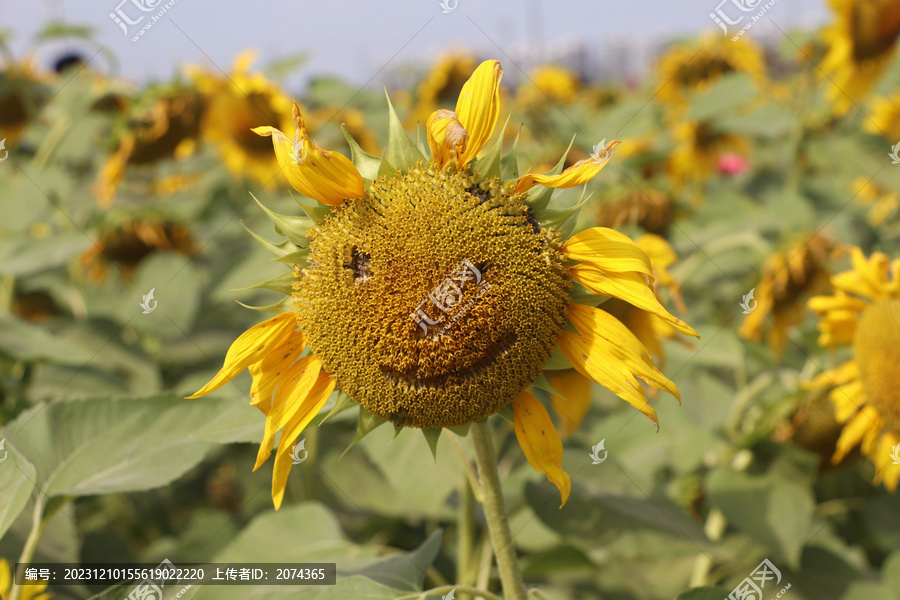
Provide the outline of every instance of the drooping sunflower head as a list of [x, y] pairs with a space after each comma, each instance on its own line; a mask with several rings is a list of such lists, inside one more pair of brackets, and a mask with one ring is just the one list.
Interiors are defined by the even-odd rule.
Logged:
[[226, 76], [192, 67], [189, 72], [207, 103], [202, 126], [202, 137], [217, 147], [228, 170], [237, 177], [247, 177], [261, 185], [267, 184], [279, 170], [277, 163], [271, 153], [271, 145], [251, 131], [260, 122], [275, 123], [286, 129], [290, 128], [291, 102], [278, 84], [268, 79], [262, 73], [250, 71], [256, 56], [256, 52], [248, 51], [236, 57], [231, 73]]
[[826, 348], [850, 347], [852, 360], [823, 373], [808, 384], [812, 388], [831, 388], [830, 397], [835, 406], [836, 417], [844, 426], [833, 460], [838, 463], [854, 446], [860, 445], [862, 453], [870, 457], [876, 468], [875, 483], [883, 482], [888, 489], [895, 490], [900, 479], [900, 465], [894, 464], [890, 457], [900, 440], [900, 381], [897, 376], [897, 366], [900, 362], [900, 269], [900, 259], [891, 260], [884, 254], [877, 252], [866, 258], [860, 249], [855, 247], [850, 250], [852, 269], [831, 277], [833, 295], [811, 297], [808, 307], [819, 315], [819, 345]]
[[578, 95], [582, 87], [581, 79], [577, 72], [561, 66], [549, 64], [538, 67], [516, 91], [515, 101], [519, 111], [526, 112], [547, 104], [565, 105], [571, 103]]
[[0, 140], [5, 139], [8, 148], [16, 145], [24, 127], [31, 115], [35, 113], [46, 93], [45, 78], [35, 69], [33, 56], [19, 63], [8, 64], [0, 73]]
[[267, 415], [266, 430], [257, 461], [258, 468], [272, 452], [276, 433], [282, 430], [275, 466], [272, 498], [279, 507], [290, 465], [289, 444], [320, 410], [336, 386], [361, 406], [360, 413], [392, 421], [395, 425], [431, 429], [477, 422], [512, 403], [516, 434], [530, 463], [559, 487], [564, 503], [571, 483], [561, 467], [562, 445], [546, 409], [528, 390], [534, 384], [553, 390], [541, 376], [543, 368], [575, 368], [580, 376], [606, 386], [656, 423], [656, 414], [637, 378], [677, 396], [677, 388], [657, 370], [645, 346], [610, 313], [574, 302], [571, 282], [577, 281], [593, 294], [623, 299], [654, 314], [682, 333], [697, 334], [661, 306], [649, 283], [658, 275], [644, 251], [622, 233], [598, 227], [567, 237], [584, 202], [566, 210], [547, 209], [552, 189], [581, 186], [603, 170], [618, 142], [598, 146], [595, 153], [563, 170], [565, 156], [550, 173], [518, 175], [515, 152], [502, 152], [502, 133], [492, 149], [479, 157], [493, 133], [499, 116], [500, 63], [486, 60], [463, 85], [455, 109], [437, 109], [427, 118], [428, 159], [425, 145], [408, 137], [390, 103], [389, 146], [381, 158], [365, 153], [345, 131], [353, 159], [318, 147], [309, 137], [300, 107], [293, 105], [294, 136], [267, 125], [253, 130], [271, 138], [278, 161], [294, 189], [332, 209], [301, 203], [309, 217], [286, 216], [264, 209], [288, 239], [278, 245], [259, 238], [294, 274], [288, 287], [282, 277], [265, 285], [291, 296], [292, 308], [244, 333], [232, 346], [219, 373], [194, 396], [212, 392], [247, 367], [253, 376], [251, 402]]
[[[823, 233], [816, 233], [768, 257], [763, 265], [760, 282], [755, 288], [756, 308], [746, 314], [737, 333], [747, 340], [759, 341], [767, 328], [767, 343], [777, 354], [781, 354], [788, 339], [787, 330], [800, 323], [804, 316], [804, 304], [809, 295], [820, 291], [827, 283], [829, 273], [827, 267], [829, 256], [835, 245], [831, 237]], [[770, 317], [773, 322], [767, 326]]]
[[101, 169], [94, 187], [94, 191], [101, 206], [108, 206], [113, 201], [129, 167], [153, 164], [167, 158], [184, 158], [192, 153], [200, 133], [200, 125], [204, 107], [203, 99], [192, 90], [180, 90], [156, 99], [148, 110], [129, 122], [117, 148]]
[[824, 32], [824, 39], [829, 48], [821, 66], [822, 71], [830, 80], [828, 94], [838, 114], [844, 113], [864, 98], [884, 71], [894, 54], [900, 34], [900, 5], [894, 0], [830, 0], [836, 19]]
[[707, 89], [723, 76], [732, 73], [744, 73], [761, 82], [766, 76], [764, 53], [760, 47], [746, 39], [735, 42], [719, 36], [704, 36], [696, 43], [676, 45], [661, 58], [656, 67], [658, 87], [657, 96], [662, 103], [672, 109], [679, 110], [686, 107], [688, 96], [692, 93], [702, 92]]
[[453, 102], [477, 65], [475, 58], [469, 54], [462, 52], [450, 52], [439, 58], [434, 64], [423, 81], [417, 86], [415, 101], [415, 118], [420, 122], [424, 122], [432, 112], [442, 106]]

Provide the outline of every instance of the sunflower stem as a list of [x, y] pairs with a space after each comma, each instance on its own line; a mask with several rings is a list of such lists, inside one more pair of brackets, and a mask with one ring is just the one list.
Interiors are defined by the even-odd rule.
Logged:
[[497, 467], [497, 460], [490, 427], [486, 420], [471, 425], [471, 431], [483, 500], [483, 507], [504, 593], [507, 600], [526, 600], [527, 596], [523, 578], [519, 568], [505, 509], [502, 488]]
[[[470, 585], [474, 583], [473, 562], [474, 538], [474, 497], [467, 477], [462, 477], [459, 486], [459, 496], [458, 519], [456, 581], [464, 585]], [[459, 600], [471, 600], [469, 595], [461, 595]]]
[[[35, 502], [32, 523], [32, 527], [21, 554], [18, 563], [30, 563], [33, 557], [42, 533], [47, 521], [44, 517], [44, 501], [39, 495]], [[11, 594], [8, 600], [19, 600], [24, 588], [11, 582]], [[15, 571], [12, 575], [13, 582], [15, 579]], [[11, 566], [15, 569], [15, 564]]]

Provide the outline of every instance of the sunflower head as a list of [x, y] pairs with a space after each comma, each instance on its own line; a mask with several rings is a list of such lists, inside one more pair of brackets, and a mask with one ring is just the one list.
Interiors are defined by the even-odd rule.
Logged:
[[830, 0], [836, 19], [824, 32], [824, 39], [829, 49], [821, 65], [822, 73], [829, 78], [828, 96], [832, 101], [837, 113], [844, 113], [865, 97], [886, 68], [894, 54], [900, 34], [900, 5], [894, 0]]
[[832, 370], [825, 372], [807, 385], [814, 388], [829, 388], [837, 420], [844, 425], [833, 460], [838, 463], [854, 446], [860, 445], [862, 453], [870, 457], [877, 468], [875, 482], [883, 482], [888, 489], [895, 490], [900, 479], [900, 465], [893, 464], [890, 457], [893, 448], [900, 443], [900, 389], [895, 367], [900, 361], [900, 346], [896, 343], [900, 336], [900, 259], [890, 260], [886, 255], [876, 252], [867, 258], [859, 248], [851, 248], [852, 269], [831, 277], [832, 295], [811, 297], [809, 307], [819, 315], [819, 345], [828, 348], [850, 346], [852, 359]]
[[816, 233], [768, 257], [764, 263], [760, 283], [755, 287], [757, 303], [756, 308], [745, 316], [738, 332], [741, 337], [755, 341], [760, 340], [770, 318], [774, 323], [768, 327], [767, 342], [778, 355], [782, 352], [787, 341], [787, 330], [801, 322], [804, 316], [804, 303], [811, 293], [815, 293], [827, 284], [829, 273], [827, 267], [828, 256], [834, 248], [834, 240], [824, 233]]
[[231, 73], [226, 76], [192, 67], [189, 72], [207, 103], [202, 125], [202, 137], [219, 149], [223, 160], [229, 171], [236, 176], [249, 178], [260, 185], [267, 184], [277, 173], [279, 168], [271, 152], [271, 145], [252, 132], [253, 128], [261, 122], [274, 124], [287, 130], [290, 126], [291, 102], [279, 85], [265, 77], [262, 73], [250, 71], [257, 54], [253, 51], [247, 51], [236, 57]]
[[290, 465], [288, 445], [319, 411], [337, 386], [359, 404], [361, 419], [376, 416], [400, 426], [434, 429], [477, 422], [512, 403], [517, 436], [530, 463], [559, 487], [564, 503], [571, 484], [561, 466], [562, 446], [548, 412], [528, 389], [534, 384], [553, 390], [541, 376], [543, 368], [574, 368], [581, 377], [601, 383], [642, 411], [655, 424], [657, 416], [637, 378], [677, 396], [677, 388], [659, 372], [643, 344], [610, 313], [573, 302], [572, 281], [580, 282], [590, 293], [624, 299], [659, 317], [682, 333], [697, 335], [660, 305], [649, 282], [665, 275], [653, 270], [646, 253], [623, 234], [599, 226], [568, 238], [581, 205], [561, 210], [548, 210], [552, 189], [580, 186], [599, 174], [612, 157], [617, 141], [597, 146], [594, 153], [564, 169], [565, 157], [548, 173], [519, 176], [515, 152], [502, 152], [502, 133], [493, 148], [479, 157], [493, 133], [499, 117], [500, 63], [490, 60], [480, 64], [461, 87], [455, 110], [439, 108], [427, 117], [427, 146], [408, 137], [390, 102], [389, 146], [381, 158], [365, 153], [345, 129], [352, 159], [320, 147], [310, 139], [300, 107], [293, 105], [293, 136], [269, 125], [253, 131], [271, 139], [280, 166], [294, 189], [327, 207], [301, 203], [308, 217], [280, 215], [263, 207], [288, 240], [278, 245], [259, 238], [294, 273], [289, 287], [281, 279], [272, 287], [290, 296], [293, 308], [246, 331], [232, 346], [218, 375], [194, 396], [212, 392], [247, 367], [253, 376], [250, 401], [268, 416], [257, 463], [258, 468], [272, 452], [276, 433], [282, 430], [275, 466], [273, 498], [279, 507]]

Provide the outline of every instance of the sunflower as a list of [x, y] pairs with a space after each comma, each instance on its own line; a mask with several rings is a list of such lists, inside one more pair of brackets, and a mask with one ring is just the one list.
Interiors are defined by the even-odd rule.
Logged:
[[745, 73], [761, 83], [766, 77], [765, 57], [761, 48], [745, 38], [735, 42], [719, 36], [707, 35], [695, 43], [676, 45], [659, 60], [656, 67], [657, 78], [659, 85], [657, 96], [661, 103], [670, 108], [679, 111], [686, 108], [689, 94], [705, 91], [724, 75], [731, 73]]
[[193, 91], [185, 90], [155, 100], [149, 111], [131, 123], [116, 149], [101, 169], [94, 187], [94, 192], [101, 206], [108, 206], [113, 202], [129, 166], [147, 166], [167, 158], [183, 159], [192, 153], [199, 135], [203, 104], [201, 97]]
[[835, 406], [836, 419], [844, 426], [832, 460], [836, 464], [853, 448], [859, 445], [861, 452], [869, 457], [876, 467], [875, 482], [894, 492], [900, 479], [900, 466], [891, 457], [900, 454], [900, 400], [896, 367], [900, 359], [897, 340], [900, 335], [900, 259], [890, 260], [887, 255], [876, 251], [868, 259], [858, 247], [849, 249], [853, 268], [831, 277], [832, 295], [812, 297], [809, 301], [809, 308], [819, 315], [819, 346], [832, 349], [850, 344], [852, 359], [823, 373], [805, 385], [810, 388], [831, 388], [830, 397]]
[[777, 354], [781, 354], [788, 339], [787, 330], [801, 322], [804, 317], [804, 303], [807, 296], [820, 290], [827, 285], [829, 274], [826, 264], [830, 253], [834, 247], [834, 241], [826, 234], [816, 233], [789, 247], [784, 251], [776, 252], [767, 258], [763, 265], [760, 283], [754, 288], [756, 305], [745, 317], [738, 330], [738, 334], [743, 338], [757, 342], [761, 340], [767, 319], [771, 316], [774, 324], [768, 329], [766, 337], [769, 347]]
[[[0, 558], [0, 599], [5, 600], [10, 600], [12, 591], [13, 579], [10, 567], [8, 561], [4, 558]], [[19, 600], [50, 600], [52, 596], [48, 593], [43, 593], [48, 584], [46, 583], [32, 583], [19, 586], [21, 589]]]
[[616, 228], [626, 224], [634, 223], [647, 232], [664, 236], [672, 222], [672, 206], [669, 195], [661, 191], [653, 189], [646, 190], [630, 190], [610, 201], [605, 201], [598, 204], [596, 210], [596, 223], [601, 226]]
[[549, 101], [557, 105], [564, 105], [569, 104], [577, 98], [582, 86], [580, 77], [574, 70], [555, 65], [543, 65], [535, 70], [528, 79], [517, 89], [515, 100], [521, 112], [526, 113], [536, 107], [544, 105]]
[[477, 64], [476, 59], [467, 53], [457, 52], [452, 52], [439, 57], [425, 78], [418, 86], [416, 92], [415, 108], [413, 114], [416, 120], [421, 123], [425, 123], [430, 114], [440, 106], [452, 102], [457, 96]]
[[6, 140], [7, 147], [12, 147], [17, 144], [22, 132], [30, 117], [37, 110], [46, 94], [42, 84], [44, 80], [36, 71], [33, 64], [33, 60], [29, 58], [18, 64], [10, 64], [4, 71], [0, 72], [0, 140]]
[[649, 284], [654, 275], [647, 254], [623, 233], [597, 226], [563, 240], [561, 229], [579, 210], [547, 210], [553, 188], [578, 187], [598, 175], [612, 157], [615, 140], [567, 169], [518, 177], [514, 153], [501, 154], [502, 135], [492, 151], [475, 160], [492, 135], [499, 115], [500, 63], [491, 59], [479, 65], [460, 92], [455, 111], [439, 108], [427, 119], [430, 161], [407, 135], [391, 107], [389, 145], [382, 159], [362, 152], [348, 135], [354, 161], [311, 142], [299, 107], [293, 106], [296, 134], [291, 137], [271, 126], [254, 131], [273, 140], [276, 155], [294, 189], [330, 208], [311, 207], [311, 219], [267, 212], [289, 239], [279, 245], [259, 239], [292, 267], [295, 277], [288, 290], [294, 307], [249, 329], [233, 343], [218, 374], [192, 398], [213, 392], [246, 368], [252, 374], [251, 402], [268, 417], [256, 468], [271, 455], [277, 431], [282, 430], [275, 461], [272, 494], [276, 508], [281, 505], [291, 464], [290, 444], [312, 420], [337, 386], [361, 406], [360, 415], [371, 413], [398, 426], [433, 430], [479, 422], [512, 403], [516, 435], [530, 464], [558, 487], [564, 504], [570, 491], [570, 476], [561, 468], [562, 444], [545, 408], [530, 391], [532, 384], [543, 385], [542, 369], [574, 367], [581, 375], [606, 386], [657, 424], [657, 417], [637, 377], [678, 397], [678, 389], [658, 370], [640, 340], [609, 312], [572, 302], [571, 281], [577, 281], [592, 293], [622, 299], [654, 314], [684, 334], [697, 333], [662, 307]]
[[198, 68], [188, 69], [198, 89], [205, 97], [207, 105], [202, 124], [202, 137], [218, 148], [227, 169], [236, 176], [249, 178], [261, 186], [270, 182], [279, 169], [268, 143], [252, 133], [251, 129], [258, 121], [276, 123], [285, 128], [291, 127], [290, 114], [291, 102], [278, 85], [257, 72], [250, 72], [250, 66], [255, 61], [256, 53], [248, 50], [235, 59], [230, 75], [221, 75], [204, 71]]
[[900, 139], [900, 93], [896, 93], [888, 97], [879, 97], [874, 99], [871, 106], [872, 113], [869, 119], [864, 120], [864, 128], [869, 132], [882, 135], [894, 143]]
[[672, 132], [675, 142], [675, 146], [666, 163], [666, 168], [674, 186], [679, 187], [691, 184], [702, 184], [719, 171], [722, 157], [735, 155], [744, 158], [749, 154], [749, 140], [740, 135], [719, 131], [713, 122], [686, 120], [678, 123], [673, 127]]
[[97, 283], [104, 280], [109, 265], [115, 264], [125, 278], [130, 277], [140, 263], [150, 254], [159, 251], [172, 251], [185, 255], [191, 254], [195, 245], [194, 239], [187, 227], [180, 223], [157, 218], [138, 218], [127, 220], [103, 232], [90, 248], [79, 257], [79, 261], [84, 269], [88, 280]]
[[866, 96], [873, 85], [881, 76], [894, 55], [897, 39], [900, 34], [900, 4], [895, 0], [829, 0], [836, 19], [822, 34], [829, 49], [820, 67], [833, 85], [829, 86], [827, 94], [838, 114], [843, 114]]
[[861, 204], [871, 207], [868, 217], [868, 222], [873, 226], [879, 226], [890, 216], [896, 213], [900, 207], [900, 193], [889, 191], [874, 184], [864, 177], [858, 177], [852, 184], [854, 194]]

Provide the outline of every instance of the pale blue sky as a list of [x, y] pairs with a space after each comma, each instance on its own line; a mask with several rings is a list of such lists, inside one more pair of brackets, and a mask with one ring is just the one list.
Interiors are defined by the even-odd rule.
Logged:
[[[206, 63], [211, 61], [227, 71], [235, 54], [248, 47], [258, 47], [262, 63], [303, 50], [311, 54], [310, 62], [289, 81], [296, 88], [310, 77], [324, 73], [337, 74], [356, 84], [377, 84], [385, 71], [405, 63], [426, 61], [450, 46], [468, 47], [503, 61], [517, 47], [578, 40], [599, 47], [608, 40], [659, 39], [715, 28], [709, 16], [721, 0], [456, 0], [456, 8], [444, 15], [438, 0], [363, 1], [359, 0], [259, 0], [239, 2], [235, 0], [179, 0], [135, 43], [130, 38], [148, 19], [130, 28], [128, 37], [109, 16], [123, 0], [4, 0], [0, 5], [0, 29], [13, 29], [16, 52], [26, 48], [28, 39], [50, 19], [64, 19], [71, 24], [89, 24], [95, 28], [96, 47], [103, 46], [118, 57], [122, 75], [137, 80], [168, 79], [183, 62]], [[822, 23], [828, 17], [823, 0], [779, 0], [767, 14], [782, 29]], [[121, 9], [133, 19], [142, 14], [154, 15], [168, 0], [127, 0]], [[748, 32], [749, 38], [774, 29], [764, 18]], [[153, 13], [142, 13], [130, 2], [161, 3]]]

